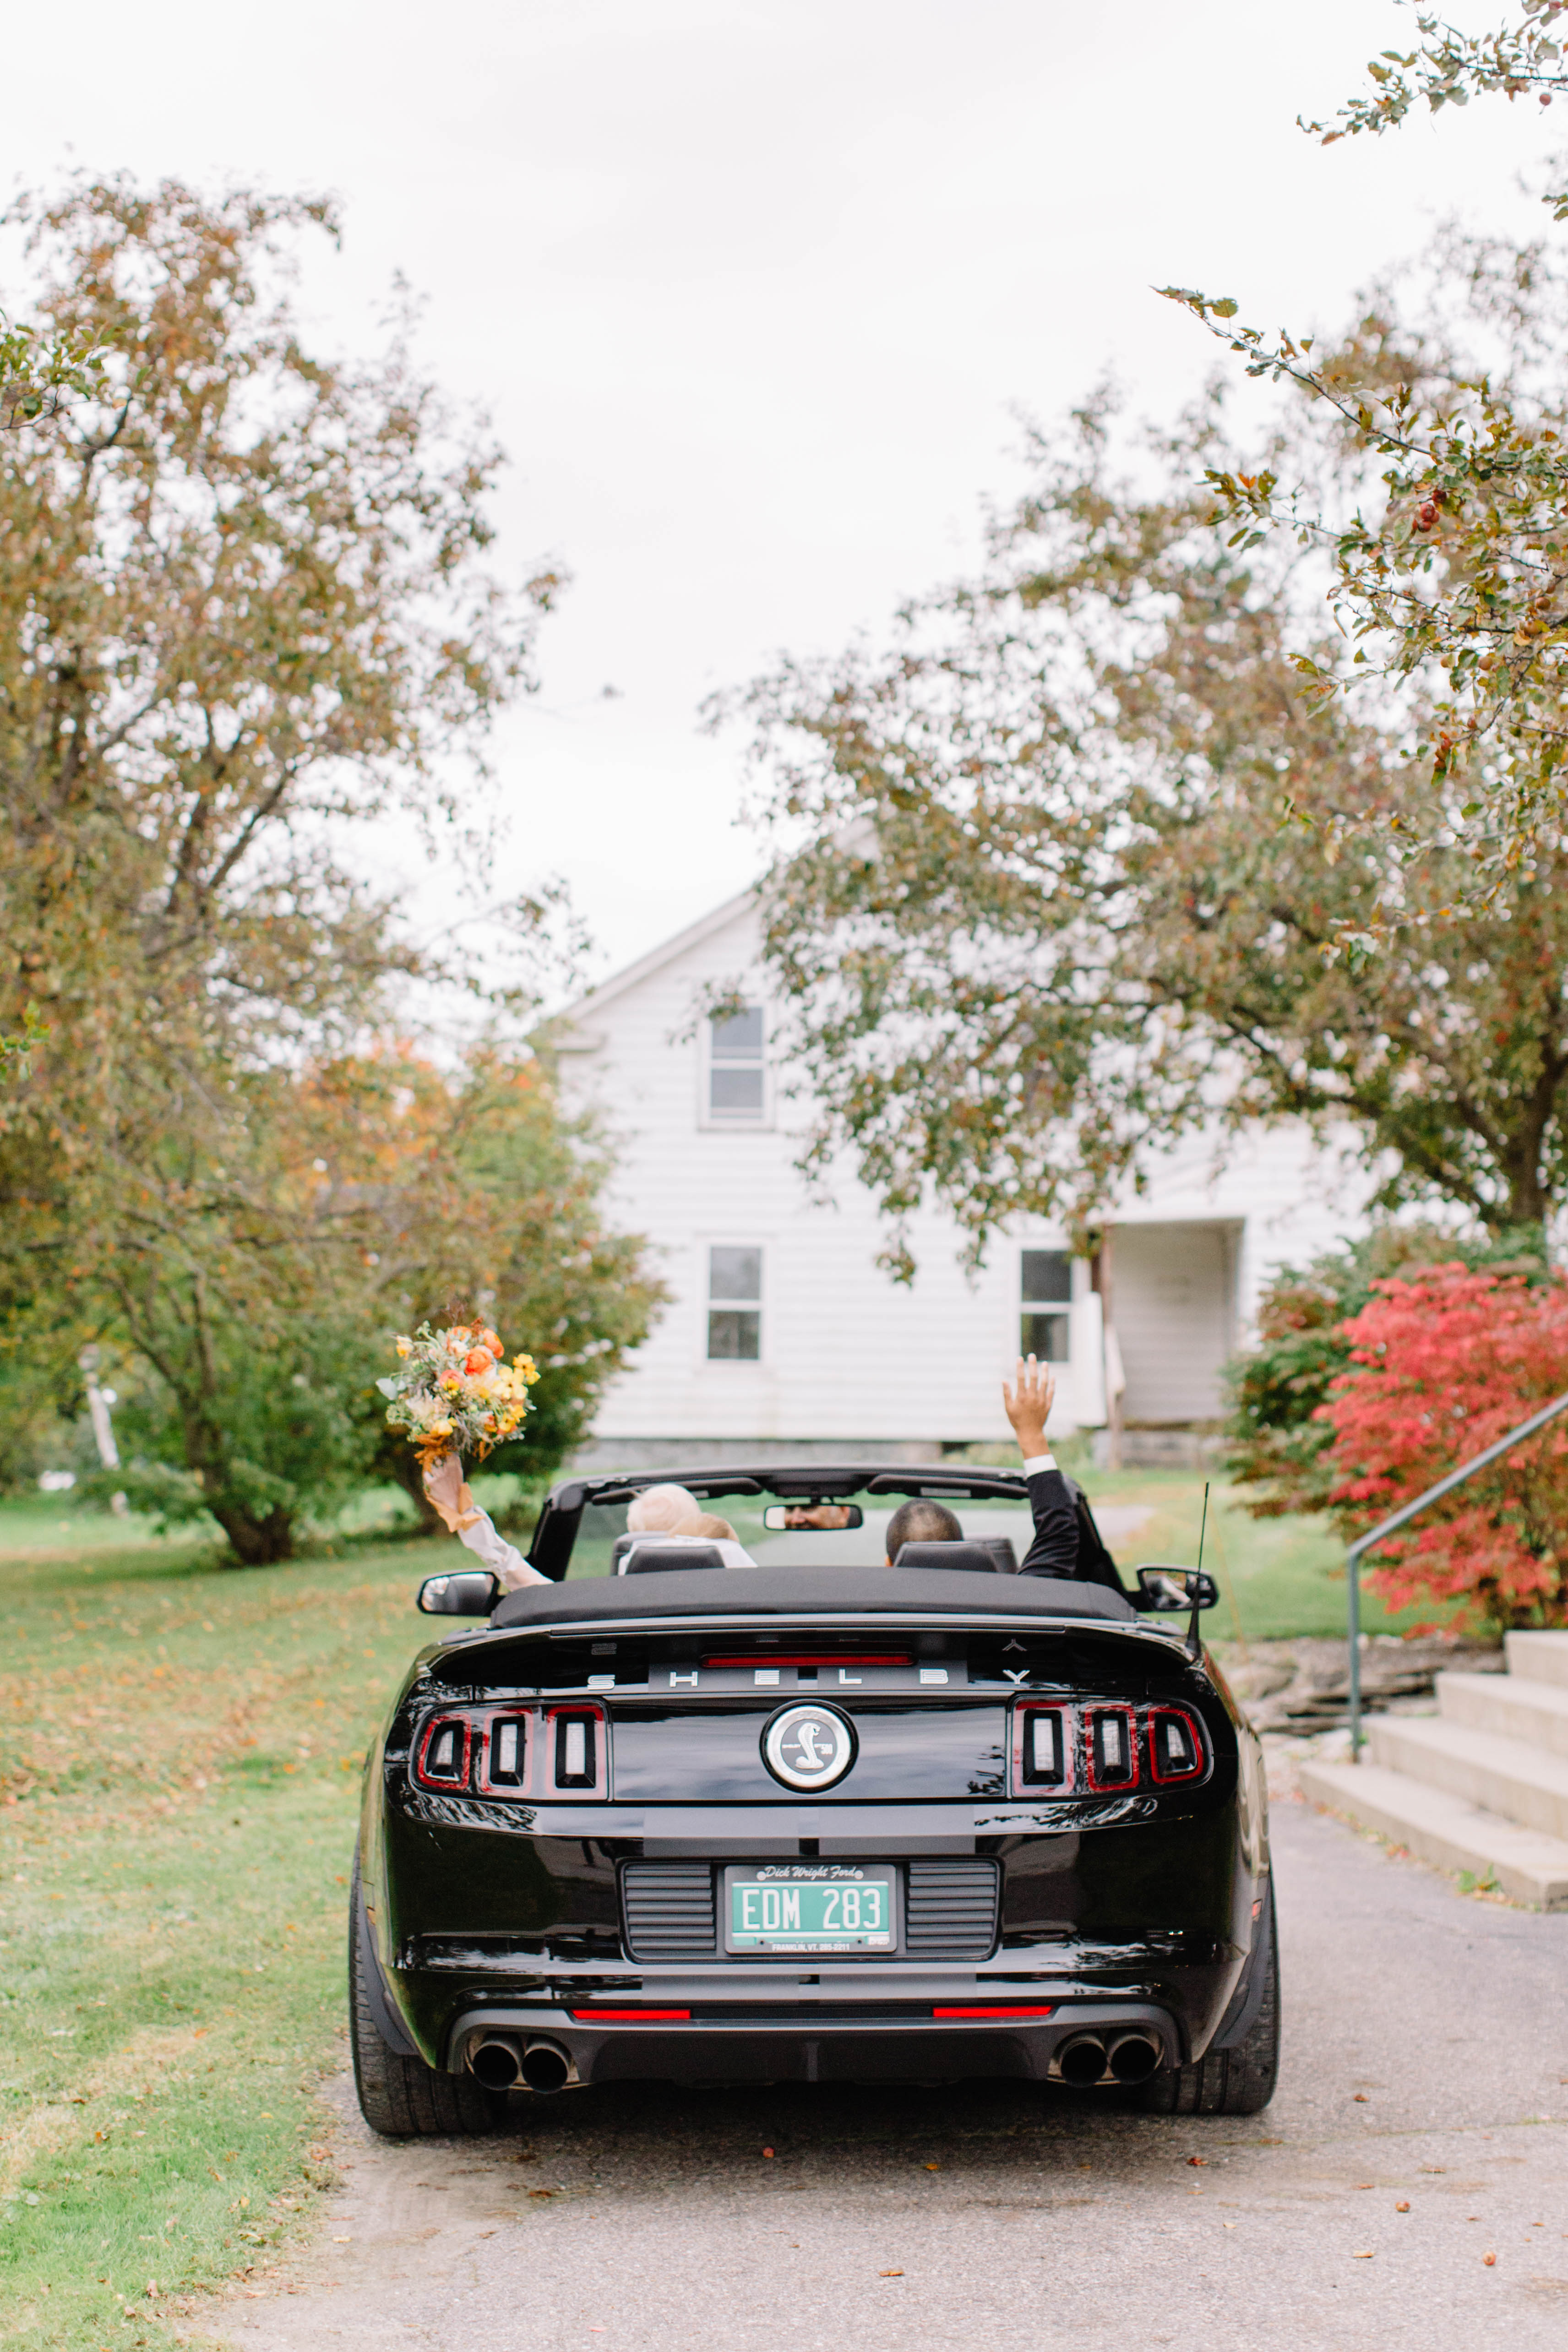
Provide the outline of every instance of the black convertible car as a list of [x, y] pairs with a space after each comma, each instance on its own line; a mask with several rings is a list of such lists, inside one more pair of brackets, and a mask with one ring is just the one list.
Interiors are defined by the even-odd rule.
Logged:
[[[1258, 1746], [1197, 1635], [1214, 1585], [1194, 1571], [1148, 1567], [1125, 1589], [1079, 1495], [1079, 1577], [1013, 1576], [1005, 1539], [910, 1546], [894, 1568], [854, 1562], [855, 1496], [1021, 1502], [1018, 1474], [856, 1466], [662, 1472], [562, 1483], [542, 1508], [529, 1559], [551, 1580], [501, 1596], [488, 1572], [431, 1579], [420, 1598], [427, 1612], [487, 1618], [421, 1650], [369, 1759], [351, 1920], [353, 2050], [361, 2107], [373, 2129], [395, 2137], [492, 2128], [514, 2094], [641, 2077], [698, 2083], [946, 2081], [987, 2074], [1117, 2090], [1160, 2112], [1256, 2113], [1275, 2087], [1279, 2014], [1264, 1775]], [[702, 1497], [773, 1497], [764, 1523], [795, 1529], [778, 1565], [727, 1567], [702, 1543], [615, 1541], [635, 1493], [672, 1475]]]

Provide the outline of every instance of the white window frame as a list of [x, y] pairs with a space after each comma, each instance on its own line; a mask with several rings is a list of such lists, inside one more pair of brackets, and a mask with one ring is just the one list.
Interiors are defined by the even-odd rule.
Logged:
[[[700, 1129], [712, 1133], [755, 1133], [770, 1130], [773, 1124], [773, 1083], [770, 1058], [771, 1024], [767, 1003], [760, 997], [745, 999], [739, 1009], [761, 1013], [762, 1037], [760, 1062], [763, 1079], [761, 1108], [755, 1113], [731, 1114], [714, 1113], [711, 1099], [711, 1082], [715, 1067], [727, 1066], [723, 1061], [716, 1065], [712, 1050], [714, 1016], [705, 1014], [701, 1025], [699, 1062], [700, 1095], [697, 1118]], [[750, 1064], [729, 1062], [728, 1066], [755, 1066]]]
[[[1028, 1314], [1044, 1314], [1059, 1319], [1066, 1331], [1066, 1353], [1049, 1356], [1044, 1360], [1054, 1367], [1064, 1368], [1072, 1363], [1073, 1317], [1072, 1310], [1079, 1286], [1073, 1255], [1060, 1243], [1039, 1241], [1019, 1245], [1014, 1301], [1014, 1335], [1019, 1349], [1023, 1353], [1023, 1318]], [[1068, 1297], [1061, 1301], [1033, 1301], [1026, 1297], [1025, 1286], [1025, 1264], [1026, 1256], [1040, 1254], [1067, 1258]]]
[[[699, 1357], [707, 1370], [750, 1372], [758, 1369], [766, 1360], [769, 1318], [767, 1296], [769, 1252], [767, 1242], [755, 1236], [720, 1235], [707, 1238], [700, 1244], [701, 1306], [700, 1334], [702, 1343]], [[712, 1287], [712, 1258], [714, 1251], [728, 1248], [756, 1251], [759, 1261], [758, 1294], [754, 1301], [714, 1297]], [[758, 1319], [758, 1352], [754, 1358], [710, 1355], [710, 1317], [715, 1312], [754, 1312]]]

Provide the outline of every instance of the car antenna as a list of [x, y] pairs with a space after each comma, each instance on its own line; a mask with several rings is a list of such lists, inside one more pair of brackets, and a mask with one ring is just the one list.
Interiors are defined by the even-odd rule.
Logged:
[[1199, 1605], [1195, 1596], [1198, 1589], [1195, 1579], [1201, 1575], [1210, 1491], [1210, 1481], [1205, 1482], [1199, 1543], [1194, 1589], [1194, 1598], [1188, 1630], [1187, 1645], [1190, 1657], [1195, 1661], [1201, 1657], [1202, 1648], [1199, 1632]]

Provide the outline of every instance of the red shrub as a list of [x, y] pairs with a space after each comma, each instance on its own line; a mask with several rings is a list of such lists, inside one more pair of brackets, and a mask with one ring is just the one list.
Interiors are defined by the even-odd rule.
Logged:
[[[1347, 1535], [1361, 1534], [1568, 1388], [1568, 1282], [1560, 1276], [1542, 1283], [1454, 1264], [1378, 1283], [1370, 1304], [1342, 1328], [1352, 1347], [1352, 1368], [1336, 1378], [1318, 1415], [1332, 1428], [1333, 1504]], [[1370, 1581], [1395, 1607], [1425, 1599], [1464, 1601], [1464, 1614], [1507, 1623], [1563, 1622], [1568, 1615], [1568, 1425], [1567, 1414], [1454, 1492], [1380, 1548]]]

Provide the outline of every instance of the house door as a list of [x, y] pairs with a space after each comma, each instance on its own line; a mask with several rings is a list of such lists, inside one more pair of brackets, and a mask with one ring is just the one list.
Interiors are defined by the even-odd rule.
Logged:
[[1179, 1222], [1117, 1225], [1113, 1234], [1112, 1313], [1127, 1384], [1121, 1403], [1127, 1424], [1168, 1425], [1217, 1420], [1225, 1411], [1220, 1371], [1234, 1345], [1235, 1271], [1241, 1227], [1233, 1223]]

